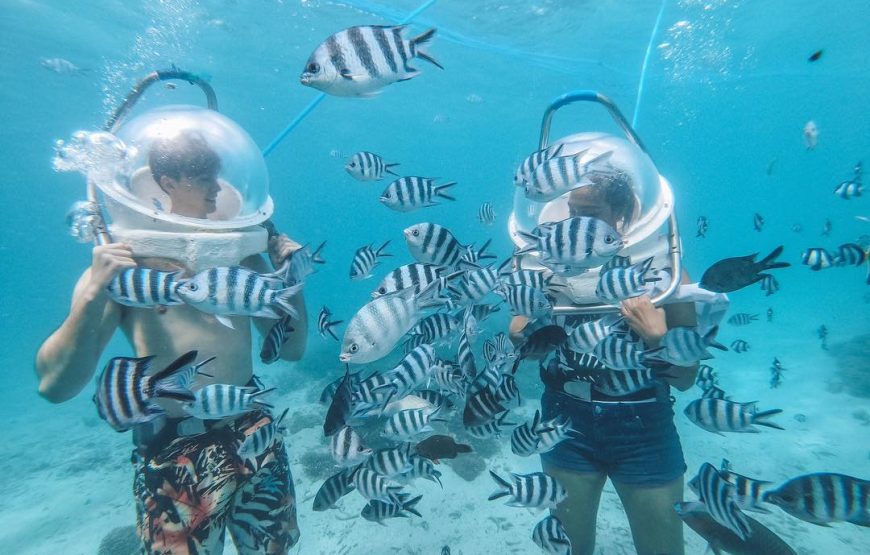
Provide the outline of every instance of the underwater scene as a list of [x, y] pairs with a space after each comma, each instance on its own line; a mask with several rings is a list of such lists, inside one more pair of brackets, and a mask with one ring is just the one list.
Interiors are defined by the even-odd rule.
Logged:
[[346, 555], [631, 554], [837, 555], [870, 553], [870, 207], [862, 176], [870, 163], [870, 4], [849, 1], [751, 0], [156, 0], [151, 2], [3, 0], [0, 32], [2, 204], [8, 212], [0, 239], [0, 416], [0, 553], [45, 555], [314, 554]]

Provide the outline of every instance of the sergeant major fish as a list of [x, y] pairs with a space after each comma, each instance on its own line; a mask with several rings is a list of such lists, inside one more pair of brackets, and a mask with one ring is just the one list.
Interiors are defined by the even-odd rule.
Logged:
[[345, 170], [356, 179], [360, 181], [373, 181], [382, 179], [385, 173], [397, 175], [390, 169], [400, 164], [396, 163], [386, 163], [381, 156], [370, 152], [362, 151], [353, 155], [350, 160], [345, 166]]
[[184, 281], [180, 279], [181, 272], [177, 271], [171, 272], [161, 271], [153, 269], [135, 267], [137, 268], [126, 268], [116, 273], [106, 288], [110, 297], [116, 302], [123, 305], [133, 307], [148, 307], [158, 305], [178, 305], [184, 303], [183, 299], [176, 294], [177, 287]]
[[524, 186], [529, 179], [537, 166], [551, 158], [559, 156], [564, 144], [552, 145], [544, 149], [539, 150], [532, 153], [523, 160], [516, 170], [514, 178], [514, 185], [518, 187]]
[[684, 412], [691, 421], [703, 429], [721, 435], [721, 432], [757, 433], [760, 431], [752, 426], [759, 425], [782, 430], [783, 428], [777, 424], [768, 420], [771, 417], [782, 412], [781, 408], [758, 412], [755, 402], [743, 403], [734, 402], [723, 399], [707, 398], [702, 398], [693, 401], [685, 408]]
[[765, 492], [763, 496], [764, 501], [778, 506], [789, 514], [804, 521], [824, 526], [831, 522], [842, 521], [870, 528], [870, 481], [835, 473], [817, 473], [799, 476], [788, 481], [775, 490]]
[[184, 403], [182, 406], [187, 414], [203, 419], [220, 419], [243, 414], [256, 410], [265, 410], [273, 408], [270, 404], [264, 401], [260, 397], [273, 391], [274, 388], [259, 390], [252, 387], [237, 386], [229, 384], [210, 384], [196, 391], [194, 399]]
[[523, 475], [512, 473], [512, 481], [510, 482], [502, 478], [490, 469], [490, 474], [500, 488], [488, 497], [490, 501], [506, 496], [511, 497], [506, 505], [518, 507], [541, 508], [554, 509], [567, 495], [565, 488], [554, 478], [542, 472], [532, 473]]
[[383, 251], [391, 241], [387, 240], [382, 246], [375, 250], [372, 245], [367, 245], [359, 248], [356, 252], [352, 260], [350, 275], [351, 280], [361, 280], [371, 278], [374, 267], [380, 262], [380, 258], [393, 256]]
[[601, 272], [595, 293], [598, 298], [605, 302], [616, 303], [625, 299], [642, 295], [646, 290], [646, 284], [660, 281], [660, 277], [648, 277], [647, 274], [651, 269], [653, 257], [649, 257], [642, 262], [628, 267], [614, 268]]
[[472, 268], [476, 267], [476, 264], [465, 262], [463, 256], [467, 250], [466, 246], [461, 244], [448, 229], [440, 225], [426, 222], [407, 227], [403, 232], [410, 253], [417, 261], [426, 264], [454, 267], [464, 263]]
[[331, 321], [332, 314], [330, 310], [324, 305], [318, 315], [318, 330], [321, 337], [324, 337], [328, 334], [338, 341], [338, 339], [332, 328], [344, 322], [341, 320], [335, 321]]
[[550, 515], [538, 522], [534, 528], [532, 534], [532, 539], [535, 544], [539, 546], [544, 553], [551, 555], [570, 555], [572, 550], [570, 538], [560, 520], [555, 516]]
[[318, 46], [310, 56], [300, 77], [301, 83], [335, 96], [353, 96], [364, 97], [378, 94], [384, 87], [399, 81], [405, 81], [417, 76], [420, 72], [407, 64], [415, 57], [423, 59], [442, 69], [441, 65], [421, 48], [434, 36], [436, 29], [430, 29], [410, 40], [403, 39], [404, 26], [355, 26], [335, 33]]
[[608, 162], [614, 151], [607, 151], [593, 156], [585, 160], [587, 153], [586, 149], [574, 155], [550, 158], [537, 166], [531, 174], [525, 185], [525, 194], [528, 199], [539, 202], [548, 202], [576, 188], [592, 184], [591, 175], [596, 174], [609, 174], [615, 172]]
[[437, 185], [432, 178], [413, 176], [405, 176], [397, 179], [390, 183], [380, 196], [380, 202], [389, 208], [399, 212], [410, 212], [423, 207], [429, 207], [438, 205], [437, 199], [456, 200], [453, 196], [447, 194], [446, 190], [456, 185], [456, 181]]
[[561, 264], [578, 266], [582, 268], [589, 268], [599, 266], [611, 259], [623, 246], [622, 238], [611, 226], [602, 220], [589, 217], [571, 217], [558, 222], [551, 222], [537, 226], [532, 233], [518, 231], [519, 235], [529, 243], [515, 253], [522, 254], [536, 251], [540, 252], [542, 262], [551, 261]]
[[117, 357], [110, 359], [97, 380], [97, 389], [93, 397], [99, 416], [118, 432], [129, 430], [134, 425], [150, 421], [165, 412], [150, 400], [161, 397], [185, 401], [193, 400], [194, 396], [189, 390], [179, 387], [173, 377], [196, 359], [197, 351], [190, 351], [177, 359], [160, 371], [152, 375], [148, 375], [154, 356], [138, 358]]
[[261, 361], [266, 364], [270, 364], [274, 362], [279, 358], [284, 345], [292, 332], [296, 330], [291, 326], [292, 319], [289, 315], [285, 315], [272, 325], [265, 338], [260, 353]]
[[752, 534], [747, 517], [741, 512], [734, 499], [734, 487], [723, 479], [713, 465], [705, 462], [701, 467], [697, 476], [690, 481], [690, 485], [702, 502], [713, 519], [730, 530], [742, 540], [746, 540]]

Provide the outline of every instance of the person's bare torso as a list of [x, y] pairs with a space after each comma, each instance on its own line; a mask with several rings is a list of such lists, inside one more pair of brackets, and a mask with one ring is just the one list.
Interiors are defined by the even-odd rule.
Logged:
[[[221, 383], [237, 385], [246, 385], [252, 377], [252, 337], [250, 316], [230, 316], [234, 330], [219, 323], [213, 315], [202, 312], [190, 306], [182, 304], [173, 306], [141, 308], [121, 307], [122, 313], [120, 327], [135, 350], [137, 357], [155, 356], [152, 366], [152, 372], [161, 369], [183, 354], [191, 350], [198, 350], [197, 363], [213, 356], [217, 358], [201, 369], [212, 377], [198, 376], [196, 380], [197, 387], [213, 383]], [[169, 400], [157, 400], [171, 418], [186, 416], [178, 402]]]

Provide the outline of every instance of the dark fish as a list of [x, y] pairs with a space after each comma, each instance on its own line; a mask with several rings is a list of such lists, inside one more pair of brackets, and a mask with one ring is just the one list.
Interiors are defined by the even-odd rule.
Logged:
[[261, 361], [266, 364], [270, 364], [278, 360], [282, 349], [292, 332], [296, 330], [291, 325], [292, 318], [288, 315], [284, 315], [281, 319], [276, 322], [270, 329], [265, 339], [260, 353]]
[[721, 260], [713, 264], [703, 275], [699, 283], [700, 287], [713, 292], [725, 293], [735, 291], [757, 282], [764, 278], [766, 274], [760, 273], [772, 269], [790, 267], [790, 263], [774, 261], [782, 253], [783, 247], [779, 246], [760, 262], [754, 261], [758, 253], [740, 257], [734, 257]]
[[416, 444], [415, 449], [418, 455], [437, 462], [439, 459], [454, 459], [461, 453], [467, 453], [472, 452], [471, 446], [465, 444], [457, 443], [453, 437], [445, 435], [433, 435]]
[[352, 378], [348, 366], [345, 375], [339, 384], [330, 404], [323, 427], [325, 436], [330, 437], [345, 426], [352, 409]]
[[809, 62], [815, 62], [819, 60], [822, 56], [824, 51], [820, 49], [814, 52], [809, 56], [808, 61]]
[[797, 553], [772, 531], [753, 518], [744, 515], [750, 526], [751, 533], [747, 539], [742, 540], [733, 532], [713, 519], [701, 502], [681, 502], [674, 505], [675, 510], [680, 518], [691, 528], [708, 542], [710, 550], [716, 555], [720, 555], [724, 552], [734, 555], [797, 555]]
[[557, 325], [547, 325], [533, 332], [517, 350], [517, 355], [511, 372], [515, 374], [522, 360], [528, 357], [539, 358], [543, 358], [556, 349], [561, 347], [566, 341], [568, 336], [564, 329]]

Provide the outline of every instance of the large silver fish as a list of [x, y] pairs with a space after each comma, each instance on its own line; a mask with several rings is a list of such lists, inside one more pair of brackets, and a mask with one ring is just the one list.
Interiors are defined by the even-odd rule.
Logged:
[[620, 234], [604, 221], [589, 217], [572, 217], [561, 221], [542, 224], [535, 228], [532, 233], [519, 232], [519, 234], [530, 243], [515, 254], [523, 254], [535, 251], [539, 251], [542, 263], [550, 262], [582, 268], [591, 268], [599, 266], [610, 260], [624, 246]]
[[439, 63], [421, 48], [437, 31], [433, 28], [409, 40], [403, 38], [404, 26], [354, 26], [338, 32], [332, 35], [316, 48], [309, 58], [299, 80], [303, 85], [312, 87], [334, 96], [350, 96], [365, 97], [377, 94], [386, 86], [399, 81], [406, 81], [421, 73], [409, 64], [414, 57], [421, 58], [443, 69]]
[[424, 315], [424, 309], [441, 305], [443, 301], [435, 296], [437, 289], [437, 282], [433, 282], [418, 294], [412, 288], [381, 296], [364, 305], [350, 321], [345, 331], [339, 358], [342, 362], [362, 364], [378, 360], [389, 354], [400, 340]]

